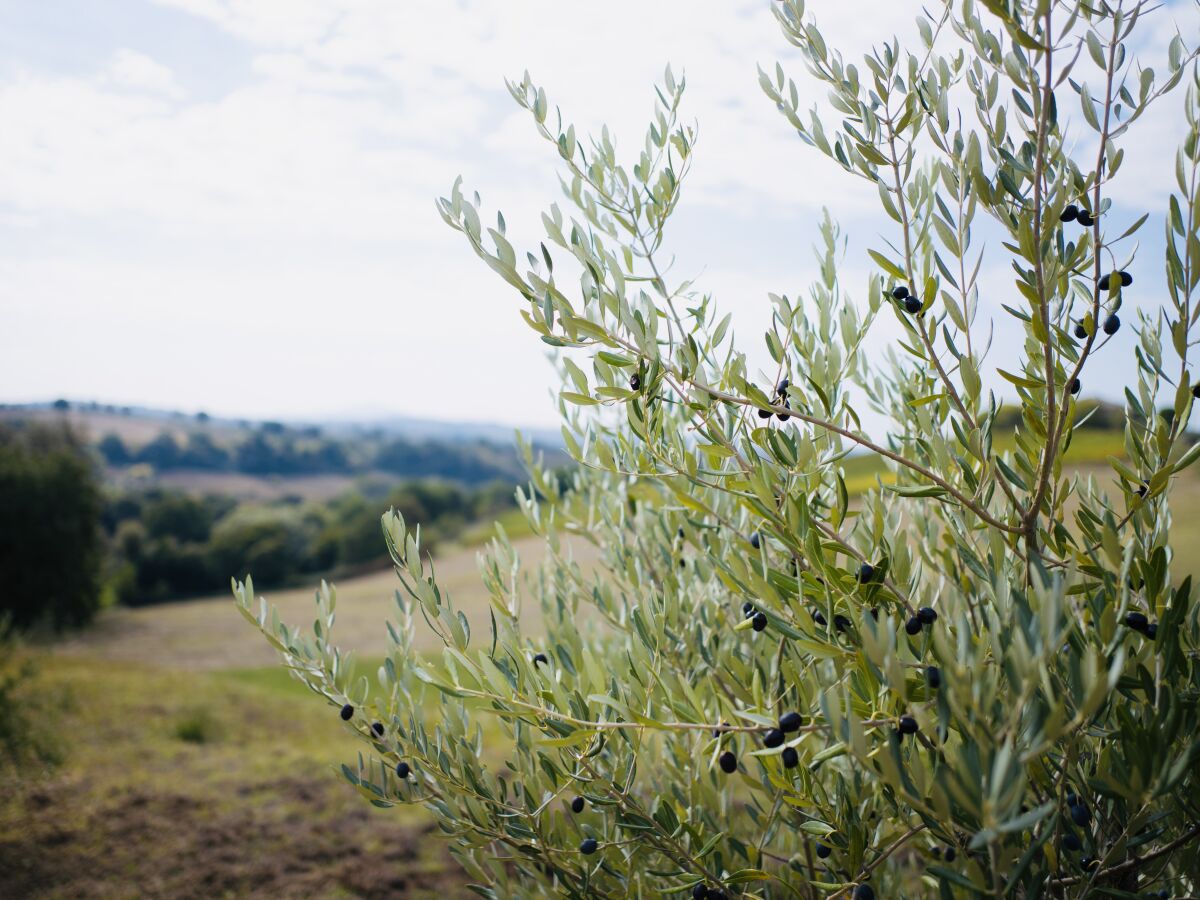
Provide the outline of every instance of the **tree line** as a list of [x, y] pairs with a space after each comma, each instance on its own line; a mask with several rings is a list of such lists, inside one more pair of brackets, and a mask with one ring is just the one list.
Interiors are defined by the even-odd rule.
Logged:
[[166, 430], [141, 446], [132, 446], [115, 433], [107, 433], [97, 442], [97, 449], [106, 464], [116, 468], [146, 463], [158, 471], [195, 470], [262, 475], [354, 474], [375, 471], [412, 479], [441, 478], [478, 486], [497, 479], [512, 482], [522, 477], [522, 465], [515, 449], [482, 440], [459, 442], [410, 439], [372, 434], [353, 441], [324, 436], [315, 429], [270, 428], [268, 422], [241, 438], [223, 443], [201, 428], [180, 437]]
[[125, 605], [145, 605], [227, 589], [230, 576], [253, 571], [266, 585], [278, 586], [312, 573], [348, 572], [384, 564], [388, 557], [380, 532], [380, 516], [392, 507], [421, 522], [434, 544], [457, 536], [469, 523], [498, 514], [514, 504], [512, 485], [498, 482], [474, 489], [444, 482], [420, 481], [399, 485], [384, 493], [354, 489], [327, 503], [288, 498], [269, 503], [240, 502], [226, 495], [197, 495], [166, 489], [109, 492], [100, 519], [107, 547], [107, 579], [116, 600]]
[[382, 487], [368, 480], [329, 502], [317, 503], [293, 496], [270, 502], [248, 502], [226, 495], [199, 495], [158, 487], [130, 489], [104, 484], [100, 455], [66, 422], [0, 424], [0, 569], [5, 575], [5, 591], [0, 594], [0, 621], [7, 617], [17, 629], [43, 625], [56, 629], [85, 625], [106, 602], [143, 605], [228, 589], [230, 577], [252, 571], [264, 585], [279, 586], [314, 573], [348, 573], [384, 563], [387, 558], [379, 517], [390, 508], [400, 509], [409, 520], [421, 522], [426, 540], [435, 543], [455, 537], [470, 523], [495, 517], [514, 504], [514, 478], [491, 480], [469, 484], [425, 478]]

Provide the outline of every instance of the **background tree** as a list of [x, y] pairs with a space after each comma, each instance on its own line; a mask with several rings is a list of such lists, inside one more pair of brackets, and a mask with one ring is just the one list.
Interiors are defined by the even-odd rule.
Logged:
[[[330, 642], [335, 594], [323, 588], [310, 637], [252, 610], [253, 585], [235, 585], [241, 606], [310, 686], [330, 700], [368, 748], [344, 776], [375, 804], [422, 803], [433, 811], [483, 896], [911, 896], [1193, 893], [1200, 875], [1200, 625], [1190, 583], [1174, 579], [1168, 498], [1173, 478], [1200, 455], [1184, 437], [1197, 387], [1187, 368], [1200, 278], [1200, 87], [1191, 50], [1175, 37], [1159, 74], [1134, 60], [1128, 40], [1150, 8], [1146, 3], [969, 2], [921, 17], [914, 51], [893, 40], [855, 64], [827, 45], [801, 0], [772, 7], [838, 117], [800, 109], [801, 89], [779, 68], [759, 74], [763, 90], [803, 140], [876, 188], [889, 230], [863, 303], [850, 302], [837, 276], [843, 236], [827, 216], [817, 251], [820, 275], [803, 300], [771, 294], [770, 371], [753, 373], [712, 300], [662, 265], [664, 234], [692, 160], [696, 131], [676, 120], [685, 85], [667, 69], [653, 121], [632, 166], [620, 165], [610, 133], [581, 141], [527, 76], [509, 88], [559, 154], [574, 217], [551, 205], [541, 246], [519, 257], [500, 214], [490, 228], [457, 183], [440, 205], [444, 218], [527, 304], [521, 313], [545, 343], [562, 349], [564, 440], [581, 467], [567, 491], [536, 467], [525, 511], [550, 548], [545, 568], [520, 579], [511, 547], [501, 538], [481, 566], [493, 599], [491, 632], [473, 639], [401, 514], [383, 520], [402, 586], [391, 652], [373, 690]], [[1186, 76], [1187, 141], [1175, 161], [1177, 188], [1166, 211], [1166, 303], [1133, 316], [1121, 304], [1132, 287], [1130, 237], [1145, 220], [1118, 221], [1107, 195], [1124, 159], [1120, 144], [1145, 110]], [[1101, 358], [1124, 317], [1135, 332], [1139, 379], [1126, 390], [1125, 450], [1111, 478], [1063, 469], [1091, 362]], [[982, 230], [993, 234], [988, 265], [1012, 264], [1012, 283], [991, 286], [1024, 335], [996, 361], [978, 314]], [[854, 449], [885, 459], [892, 476], [852, 502], [844, 471]], [[861, 349], [880, 314], [899, 322], [896, 350], [871, 359]], [[1011, 383], [1021, 414], [1002, 429], [985, 371]], [[574, 565], [564, 533], [597, 543], [604, 563], [595, 573]], [[861, 398], [889, 421], [886, 437], [867, 435], [854, 404]], [[411, 651], [418, 620], [445, 643], [435, 660]], [[521, 608], [539, 602], [543, 621], [531, 628]], [[1082, 105], [1082, 124], [1063, 114], [1067, 98]]]
[[0, 593], [0, 613], [9, 613], [13, 627], [24, 628], [45, 623], [57, 629], [85, 624], [92, 619], [100, 603], [100, 564], [102, 556], [100, 529], [101, 497], [95, 467], [82, 440], [64, 423], [54, 425], [0, 426], [0, 571], [3, 575], [3, 589]]

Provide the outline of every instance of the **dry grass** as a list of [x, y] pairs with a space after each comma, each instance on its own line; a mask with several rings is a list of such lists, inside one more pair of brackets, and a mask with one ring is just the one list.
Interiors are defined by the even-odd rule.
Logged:
[[[352, 490], [361, 478], [357, 475], [257, 476], [234, 472], [208, 472], [192, 470], [156, 472], [153, 477], [155, 485], [197, 494], [221, 494], [252, 501], [270, 501], [291, 496], [296, 496], [318, 502], [331, 500]], [[395, 476], [382, 476], [388, 484], [396, 482]]]
[[[267, 666], [277, 663], [277, 656], [256, 631], [247, 625], [236, 609], [231, 593], [212, 597], [136, 609], [120, 608], [106, 610], [90, 630], [54, 645], [53, 652], [176, 669], [205, 670]], [[374, 658], [387, 653], [386, 619], [394, 618], [394, 591], [400, 586], [393, 571], [389, 570], [346, 580], [336, 586], [338, 599], [335, 642], [343, 647]], [[466, 615], [475, 633], [484, 633], [488, 624], [488, 597], [480, 581], [477, 563], [478, 548], [450, 548], [435, 561], [440, 586]], [[278, 606], [283, 620], [299, 626], [312, 621], [314, 588], [264, 592], [268, 601]], [[544, 545], [539, 537], [527, 537], [513, 542], [525, 565], [537, 566], [544, 558]], [[597, 558], [592, 546], [576, 540], [572, 545], [577, 560], [587, 563]], [[437, 639], [426, 629], [418, 629], [418, 648], [437, 646]]]

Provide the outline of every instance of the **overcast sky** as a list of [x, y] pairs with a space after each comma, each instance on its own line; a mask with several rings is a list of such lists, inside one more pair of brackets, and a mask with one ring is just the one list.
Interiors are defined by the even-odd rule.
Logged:
[[[757, 86], [755, 66], [779, 61], [818, 97], [763, 0], [554, 2], [454, 0], [0, 0], [0, 402], [69, 398], [278, 419], [395, 414], [534, 425], [554, 424], [553, 373], [540, 344], [519, 318], [520, 302], [441, 221], [433, 204], [460, 173], [491, 214], [502, 208], [513, 232], [536, 239], [537, 215], [558, 196], [554, 156], [507, 94], [503, 80], [527, 70], [581, 130], [609, 123], [628, 153], [636, 153], [664, 63], [688, 74], [687, 114], [701, 123], [693, 176], [668, 244], [679, 273], [697, 277], [734, 316], [742, 344], [761, 359], [761, 332], [769, 317], [767, 291], [804, 294], [821, 206], [828, 204], [852, 238], [847, 288], [863, 295], [865, 248], [892, 236], [865, 188], [800, 143]], [[1182, 125], [1180, 90], [1144, 122], [1114, 191], [1123, 216], [1162, 206]], [[895, 33], [915, 43], [917, 3], [811, 0], [828, 41], [862, 49]], [[1141, 52], [1159, 56], [1177, 21], [1186, 36], [1200, 34], [1196, 5], [1188, 0], [1156, 13]], [[1132, 373], [1132, 337], [1127, 328], [1107, 350], [1112, 357], [1088, 387], [1114, 399]], [[1161, 284], [1161, 216], [1144, 227], [1138, 286]], [[1013, 298], [1006, 262], [997, 257], [988, 315]]]

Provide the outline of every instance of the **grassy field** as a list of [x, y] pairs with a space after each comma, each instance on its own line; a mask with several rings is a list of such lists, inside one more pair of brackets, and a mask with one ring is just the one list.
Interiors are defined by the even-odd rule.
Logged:
[[[335, 769], [360, 749], [332, 708], [289, 676], [265, 642], [237, 613], [231, 595], [133, 610], [108, 609], [93, 630], [35, 653], [37, 674], [26, 703], [46, 717], [40, 729], [62, 762], [21, 776], [0, 767], [0, 897], [93, 898], [172, 897], [457, 897], [466, 894], [462, 878], [427, 812], [416, 808], [374, 809], [353, 792]], [[354, 578], [340, 588], [336, 642], [365, 656], [360, 671], [371, 672], [386, 649], [384, 622], [391, 614], [396, 578], [390, 571]], [[475, 626], [486, 629], [488, 600], [477, 575], [476, 548], [451, 548], [437, 560], [439, 579]], [[312, 590], [289, 590], [268, 596], [294, 624], [309, 620]], [[527, 537], [514, 542], [524, 561], [535, 565], [543, 556], [541, 540]], [[584, 544], [573, 549], [584, 564], [595, 556]]]
[[42, 660], [36, 688], [53, 711], [54, 735], [64, 762], [39, 776], [0, 780], [0, 895], [7, 897], [97, 898], [154, 897], [429, 897], [461, 894], [463, 880], [426, 814], [414, 808], [378, 810], [363, 802], [333, 771], [333, 761], [351, 759], [356, 745], [330, 707], [301, 692], [301, 686], [257, 673], [202, 674], [61, 656]]
[[[276, 654], [236, 611], [230, 592], [211, 597], [140, 608], [117, 608], [104, 611], [94, 626], [75, 637], [56, 643], [52, 649], [58, 655], [98, 658], [173, 669], [208, 670], [270, 666], [276, 662]], [[338, 601], [335, 639], [340, 646], [370, 656], [382, 656], [387, 650], [386, 620], [395, 616], [394, 593], [400, 586], [392, 570], [355, 577], [336, 585]], [[476, 633], [483, 633], [488, 624], [487, 598], [479, 579], [476, 547], [449, 548], [435, 563], [440, 586], [466, 615]], [[263, 592], [269, 602], [279, 607], [282, 618], [293, 624], [311, 623], [314, 608], [314, 587]], [[513, 541], [524, 564], [538, 565], [544, 557], [542, 540], [528, 537]], [[594, 550], [579, 541], [572, 548], [581, 563], [594, 558]], [[432, 648], [435, 637], [418, 633]]]

